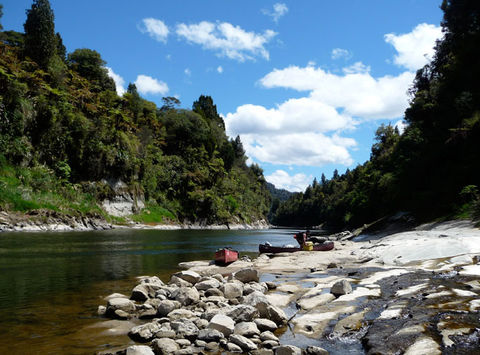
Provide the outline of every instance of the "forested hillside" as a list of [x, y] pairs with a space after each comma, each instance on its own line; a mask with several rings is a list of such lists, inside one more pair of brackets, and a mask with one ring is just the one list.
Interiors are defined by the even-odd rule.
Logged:
[[49, 209], [68, 214], [105, 214], [99, 207], [101, 201], [110, 198], [114, 192], [107, 181], [124, 181], [132, 195], [146, 201], [145, 210], [139, 211], [139, 218], [154, 222], [162, 221], [165, 217], [175, 221], [205, 221], [209, 223], [225, 223], [231, 221], [250, 222], [264, 217], [270, 206], [270, 197], [262, 171], [257, 165], [248, 166], [240, 138], [230, 141], [226, 135], [223, 119], [219, 115], [211, 97], [202, 95], [193, 104], [192, 110], [178, 108], [181, 103], [174, 97], [163, 98], [164, 105], [160, 107], [140, 97], [134, 84], [130, 84], [126, 93], [120, 97], [99, 53], [86, 47], [67, 54], [60, 34], [54, 30], [54, 15], [47, 0], [34, 0], [24, 25], [25, 33], [10, 31], [1, 32], [0, 51], [0, 210], [27, 211], [39, 209]]
[[445, 36], [436, 45], [436, 53], [431, 63], [418, 71], [411, 90], [411, 104], [404, 114], [408, 126], [402, 135], [392, 126], [382, 126], [377, 130], [375, 143], [372, 147], [370, 160], [340, 176], [336, 171], [331, 180], [322, 178], [320, 182], [314, 181], [303, 194], [298, 194], [279, 206], [273, 222], [283, 225], [317, 225], [324, 222], [333, 227], [357, 226], [398, 211], [408, 211], [421, 220], [444, 216], [474, 213], [480, 211], [478, 189], [480, 181], [480, 2], [473, 0], [457, 1], [445, 0], [441, 7], [444, 12], [442, 27]]

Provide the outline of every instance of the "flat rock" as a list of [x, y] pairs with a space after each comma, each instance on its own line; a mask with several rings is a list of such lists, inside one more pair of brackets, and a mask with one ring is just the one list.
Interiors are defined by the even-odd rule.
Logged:
[[275, 354], [278, 355], [300, 355], [302, 354], [302, 350], [299, 348], [295, 346], [291, 345], [284, 345], [277, 347], [275, 350]]
[[198, 273], [195, 272], [190, 270], [185, 270], [187, 271], [181, 271], [175, 274], [174, 275], [179, 278], [192, 284], [193, 285], [200, 281], [201, 277]]
[[208, 328], [217, 330], [224, 334], [225, 337], [227, 337], [234, 332], [235, 327], [235, 323], [233, 319], [228, 316], [220, 314], [216, 314], [210, 321]]
[[243, 351], [247, 352], [258, 349], [257, 345], [247, 338], [243, 336], [235, 334], [231, 334], [229, 338], [229, 341], [239, 346]]
[[262, 318], [258, 318], [254, 320], [254, 321], [260, 331], [271, 331], [271, 332], [275, 331], [278, 327], [275, 322], [272, 321], [268, 319]]
[[252, 281], [257, 282], [259, 281], [259, 276], [257, 270], [256, 270], [252, 268], [245, 268], [234, 273], [233, 276], [236, 279], [244, 283], [247, 283]]
[[236, 324], [234, 330], [234, 334], [242, 335], [243, 336], [247, 337], [251, 337], [255, 335], [260, 335], [260, 332], [257, 326], [254, 322], [241, 322]]
[[297, 301], [298, 306], [305, 310], [310, 310], [324, 305], [334, 300], [335, 298], [334, 294], [328, 293], [323, 293], [325, 294], [321, 294], [311, 297], [299, 298], [301, 299]]
[[134, 346], [129, 346], [126, 350], [126, 355], [155, 355], [153, 351], [149, 346], [143, 345], [132, 345]]
[[180, 349], [180, 347], [175, 341], [175, 340], [167, 338], [162, 338], [158, 339], [155, 339], [152, 343], [153, 348], [155, 352], [155, 354], [167, 355], [172, 354], [178, 350]]

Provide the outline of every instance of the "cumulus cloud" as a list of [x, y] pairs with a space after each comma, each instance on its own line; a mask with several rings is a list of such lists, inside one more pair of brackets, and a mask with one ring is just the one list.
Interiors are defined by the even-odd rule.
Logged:
[[269, 176], [265, 176], [266, 180], [275, 185], [275, 187], [281, 189], [285, 189], [289, 191], [296, 192], [304, 191], [308, 185], [312, 182], [314, 176], [310, 175], [308, 176], [302, 173], [297, 174], [293, 175], [289, 175], [287, 171], [281, 170], [277, 170]]
[[138, 75], [135, 84], [139, 93], [144, 94], [158, 94], [165, 95], [169, 90], [168, 85], [165, 83], [149, 76], [143, 75]]
[[348, 50], [340, 48], [334, 48], [331, 53], [331, 58], [335, 60], [338, 59], [342, 58], [349, 59], [353, 56], [352, 55]]
[[148, 33], [151, 37], [160, 42], [167, 43], [167, 38], [169, 34], [169, 30], [167, 26], [163, 21], [153, 18], [146, 18], [142, 20], [142, 25], [138, 29], [143, 33]]
[[265, 10], [267, 9], [262, 10], [262, 13], [268, 16], [272, 17], [273, 21], [277, 23], [278, 23], [279, 19], [285, 15], [288, 11], [288, 7], [283, 3], [275, 3], [273, 6], [273, 10]]
[[187, 67], [184, 71], [185, 75], [190, 76], [191, 76], [191, 70], [188, 68]]
[[110, 67], [106, 67], [109, 76], [113, 79], [115, 83], [116, 89], [117, 94], [121, 96], [126, 92], [125, 85], [125, 80], [119, 75], [114, 72]]
[[190, 43], [201, 45], [205, 49], [216, 51], [217, 56], [230, 58], [242, 62], [246, 60], [252, 60], [259, 56], [267, 60], [269, 59], [269, 53], [264, 46], [277, 34], [271, 30], [267, 30], [263, 33], [248, 32], [241, 28], [225, 22], [221, 23], [214, 23], [203, 21], [199, 23], [187, 25], [183, 23], [177, 25], [176, 32], [179, 37], [186, 40]]
[[217, 70], [218, 73], [222, 74], [224, 70], [222, 66], [218, 66], [216, 70]]
[[434, 54], [434, 48], [436, 41], [442, 37], [441, 27], [423, 23], [415, 27], [412, 32], [398, 35], [391, 33], [385, 35], [385, 41], [393, 46], [398, 53], [394, 58], [394, 63], [399, 66], [407, 68], [409, 70], [414, 71], [422, 67], [430, 61]]

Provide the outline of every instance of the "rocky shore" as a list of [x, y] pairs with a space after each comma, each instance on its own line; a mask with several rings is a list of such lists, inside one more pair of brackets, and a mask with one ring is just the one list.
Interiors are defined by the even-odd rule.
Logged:
[[[361, 241], [336, 241], [335, 250], [327, 252], [299, 252], [291, 254], [261, 255], [253, 261], [240, 260], [227, 267], [218, 267], [206, 261], [182, 264], [187, 270], [174, 274], [166, 284], [156, 277], [141, 277], [129, 296], [110, 295], [98, 311], [101, 315], [129, 325], [127, 332], [130, 339], [123, 348], [107, 349], [101, 354], [187, 354], [210, 353], [295, 354], [401, 354], [438, 354], [475, 353], [480, 345], [480, 231], [468, 222], [452, 222], [436, 225], [423, 226], [410, 231], [377, 238], [373, 235]], [[120, 328], [119, 323], [108, 323], [112, 331]]]

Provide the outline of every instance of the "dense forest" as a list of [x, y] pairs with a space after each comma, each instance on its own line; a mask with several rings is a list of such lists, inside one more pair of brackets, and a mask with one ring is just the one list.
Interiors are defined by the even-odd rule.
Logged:
[[48, 209], [67, 214], [99, 214], [109, 218], [99, 206], [102, 200], [110, 198], [115, 193], [108, 181], [123, 181], [133, 196], [145, 199], [145, 209], [138, 212], [139, 219], [158, 223], [166, 218], [175, 221], [203, 221], [207, 223], [248, 222], [264, 218], [270, 206], [270, 197], [261, 168], [257, 165], [247, 166], [245, 152], [239, 137], [233, 140], [226, 137], [224, 124], [211, 97], [202, 95], [194, 102], [191, 110], [178, 108], [181, 104], [175, 97], [165, 97], [161, 107], [140, 97], [134, 84], [130, 84], [126, 93], [119, 97], [114, 82], [108, 75], [105, 62], [95, 50], [83, 48], [67, 53], [60, 34], [55, 32], [54, 15], [48, 0], [34, 0], [24, 23], [24, 33], [9, 31], [0, 32], [0, 210], [27, 212], [40, 209]]
[[479, 194], [480, 176], [480, 2], [476, 0], [444, 0], [441, 7], [444, 13], [442, 24], [444, 37], [436, 43], [434, 59], [417, 72], [415, 80], [410, 91], [411, 103], [404, 116], [408, 126], [402, 134], [390, 125], [383, 125], [377, 130], [369, 161], [341, 175], [336, 171], [329, 181], [323, 175], [320, 181], [314, 180], [304, 193], [296, 194], [279, 206], [273, 219], [275, 223], [283, 225], [317, 225], [324, 223], [333, 228], [357, 226], [400, 211], [409, 212], [419, 220], [453, 216], [478, 215], [480, 210]]

